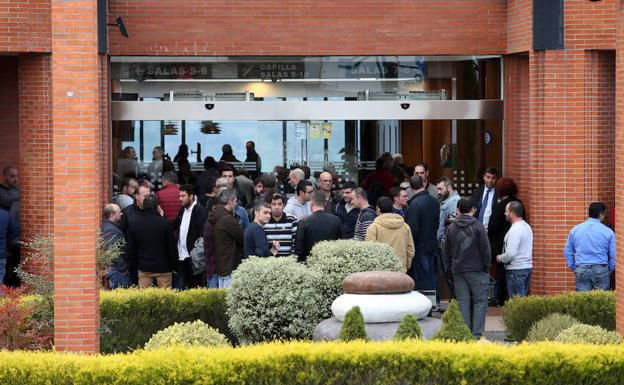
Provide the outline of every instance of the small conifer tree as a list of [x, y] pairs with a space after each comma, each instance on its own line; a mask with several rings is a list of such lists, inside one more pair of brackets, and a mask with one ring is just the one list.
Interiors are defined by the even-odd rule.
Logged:
[[458, 342], [465, 341], [474, 341], [474, 337], [468, 327], [465, 323], [461, 314], [457, 303], [455, 300], [451, 300], [449, 306], [442, 317], [443, 324], [433, 338], [433, 339], [454, 341]]
[[339, 337], [343, 341], [364, 340], [368, 340], [365, 328], [364, 320], [360, 308], [357, 306], [349, 310], [345, 316], [341, 329]]
[[394, 337], [394, 341], [399, 341], [409, 339], [422, 339], [422, 332], [419, 324], [416, 318], [412, 315], [408, 313], [403, 319], [399, 325]]

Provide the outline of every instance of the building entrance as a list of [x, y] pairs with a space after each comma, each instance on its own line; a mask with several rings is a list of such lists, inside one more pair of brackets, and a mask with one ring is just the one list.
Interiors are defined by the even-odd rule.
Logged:
[[[406, 164], [411, 165], [423, 161], [429, 164], [432, 177], [448, 176], [455, 177], [461, 192], [462, 181], [468, 190], [483, 166], [501, 166], [502, 120], [503, 102], [500, 97], [500, 59], [496, 57], [479, 58], [353, 57], [326, 58], [203, 58], [208, 63], [196, 62], [181, 65], [192, 58], [176, 58], [177, 62], [154, 62], [154, 57], [141, 63], [137, 58], [113, 58], [112, 77], [113, 163], [127, 163], [125, 148], [133, 147], [139, 172], [148, 170], [154, 148], [159, 147], [173, 160], [181, 145], [187, 146], [192, 170], [203, 170], [203, 159], [209, 155], [219, 162], [224, 144], [230, 144], [238, 161], [245, 162], [245, 142], [253, 141], [262, 160], [261, 172], [273, 172], [275, 166], [289, 168], [306, 164], [312, 171], [333, 170], [344, 179], [360, 181], [365, 173], [373, 169], [375, 159], [385, 152], [402, 153]], [[114, 164], [114, 185], [118, 185], [125, 169]]]

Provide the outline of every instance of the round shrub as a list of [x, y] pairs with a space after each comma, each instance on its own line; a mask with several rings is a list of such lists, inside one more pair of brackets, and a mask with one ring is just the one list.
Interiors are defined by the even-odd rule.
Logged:
[[622, 337], [614, 331], [608, 331], [598, 326], [595, 326], [583, 324], [576, 324], [560, 332], [560, 333], [554, 340], [558, 342], [576, 344], [594, 344], [599, 345], [614, 344], [618, 344], [622, 343]]
[[330, 307], [333, 300], [343, 293], [341, 282], [347, 275], [358, 272], [373, 271], [402, 271], [402, 267], [394, 250], [389, 245], [375, 242], [365, 242], [350, 240], [339, 240], [337, 241], [325, 241], [317, 243], [312, 249], [307, 261], [308, 267], [312, 270], [320, 274], [321, 281], [315, 285], [322, 290], [324, 300], [323, 305], [325, 310], [323, 315], [330, 316]]
[[581, 323], [570, 315], [557, 313], [553, 313], [534, 323], [529, 331], [527, 337], [527, 341], [534, 342], [545, 341], [549, 340], [552, 341], [556, 339], [560, 332], [572, 326]]
[[145, 350], [153, 350], [166, 347], [177, 346], [228, 346], [229, 344], [225, 336], [220, 333], [215, 329], [199, 320], [193, 322], [176, 323], [154, 334], [145, 345]]
[[229, 326], [241, 343], [250, 343], [282, 339], [293, 339], [310, 338], [315, 327], [322, 319], [323, 313], [321, 291], [314, 285], [321, 280], [315, 277], [315, 273], [310, 271], [292, 257], [266, 258], [251, 257], [243, 262], [232, 275], [232, 283], [227, 292]]

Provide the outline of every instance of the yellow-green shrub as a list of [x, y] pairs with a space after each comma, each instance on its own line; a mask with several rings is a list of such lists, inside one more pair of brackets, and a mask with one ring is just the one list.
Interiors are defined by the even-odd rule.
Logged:
[[223, 335], [200, 320], [193, 321], [195, 322], [176, 323], [154, 334], [145, 345], [145, 350], [153, 350], [176, 346], [184, 346], [188, 347], [195, 346], [225, 346], [230, 345], [224, 335]]
[[104, 385], [185, 384], [346, 384], [368, 385], [377, 384], [410, 384], [551, 385], [558, 384], [575, 385], [585, 384], [620, 385], [624, 376], [624, 346], [565, 345], [552, 343], [526, 344], [514, 347], [492, 344], [425, 342], [411, 340], [404, 342], [365, 343], [278, 343], [255, 345], [242, 348], [211, 348], [173, 349], [104, 356], [92, 356], [46, 353], [0, 353], [0, 383], [15, 385]]
[[587, 325], [583, 324], [575, 324], [561, 331], [555, 339], [557, 342], [578, 344], [582, 343], [587, 344], [605, 345], [612, 344], [622, 344], [622, 337], [614, 331], [608, 331], [598, 326]]
[[569, 314], [581, 323], [600, 326], [608, 330], [615, 330], [615, 293], [606, 291], [592, 291], [590, 292], [573, 292], [549, 296], [514, 297], [505, 304], [503, 311], [503, 322], [510, 338], [517, 341], [523, 341], [526, 337], [531, 326], [536, 322], [553, 313]]
[[225, 290], [205, 289], [196, 289], [179, 292], [174, 290], [153, 288], [155, 289], [118, 289], [111, 291], [102, 291], [100, 295], [100, 306], [101, 328], [100, 348], [102, 353], [125, 352], [142, 347], [150, 338], [153, 334], [177, 322], [187, 322], [200, 320], [231, 338], [227, 324]]

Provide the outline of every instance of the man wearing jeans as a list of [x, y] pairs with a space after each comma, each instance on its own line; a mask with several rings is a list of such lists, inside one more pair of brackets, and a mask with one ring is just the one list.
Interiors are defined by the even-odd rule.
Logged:
[[533, 236], [532, 229], [523, 219], [524, 213], [524, 209], [521, 202], [517, 201], [511, 201], [506, 205], [505, 212], [506, 219], [512, 224], [504, 239], [504, 246], [503, 253], [497, 256], [497, 261], [504, 264], [506, 272], [507, 291], [510, 297], [517, 296], [523, 297], [527, 295], [530, 283], [532, 268], [532, 258]]
[[460, 311], [464, 320], [475, 337], [479, 338], [484, 332], [486, 315], [488, 302], [489, 272], [491, 265], [491, 256], [490, 245], [485, 227], [474, 217], [475, 207], [473, 198], [464, 197], [459, 200], [457, 206], [459, 214], [455, 221], [449, 225], [443, 251], [444, 259], [447, 269], [451, 274]]
[[584, 222], [575, 226], [571, 231], [568, 237], [564, 251], [564, 256], [569, 267], [576, 275], [576, 291], [608, 290], [610, 281], [610, 273], [615, 270], [615, 236], [613, 231], [602, 223], [605, 219], [606, 207], [603, 202], [594, 202], [590, 204], [588, 212], [589, 218]]

